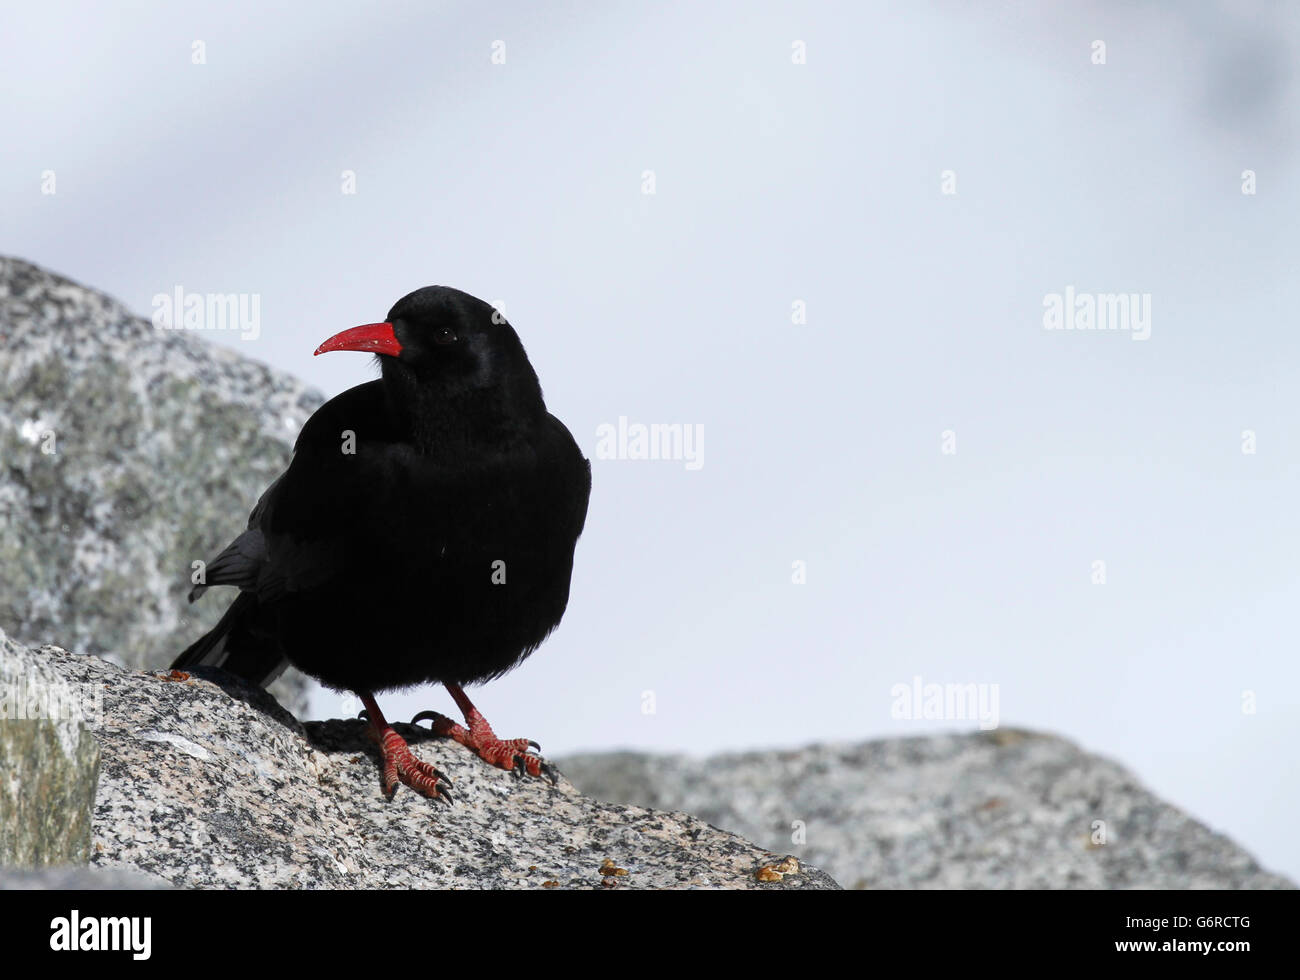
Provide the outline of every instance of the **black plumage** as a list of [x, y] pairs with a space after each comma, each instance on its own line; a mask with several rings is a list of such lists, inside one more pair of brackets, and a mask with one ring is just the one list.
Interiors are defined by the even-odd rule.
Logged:
[[238, 586], [240, 593], [216, 627], [180, 655], [173, 667], [213, 664], [265, 685], [289, 663], [331, 687], [360, 694], [385, 757], [385, 789], [392, 790], [391, 775], [445, 799], [445, 787], [402, 771], [426, 765], [388, 743], [397, 738], [374, 706], [372, 693], [427, 682], [444, 682], [465, 712], [468, 729], [437, 716], [433, 727], [469, 745], [495, 764], [539, 774], [545, 767], [522, 740], [497, 740], [460, 687], [500, 676], [529, 655], [558, 624], [566, 608], [575, 544], [585, 524], [591, 469], [566, 427], [546, 410], [538, 381], [515, 331], [491, 306], [456, 289], [428, 286], [401, 299], [383, 322], [347, 330], [322, 344], [317, 353], [339, 349], [373, 351], [381, 363], [381, 379], [354, 387], [326, 403], [304, 424], [288, 469], [261, 496], [244, 531], [207, 566], [205, 582], [190, 593], [193, 600], [214, 585]]

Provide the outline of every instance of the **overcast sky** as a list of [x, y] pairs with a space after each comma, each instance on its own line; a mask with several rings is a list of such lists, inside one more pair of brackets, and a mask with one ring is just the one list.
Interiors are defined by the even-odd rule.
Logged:
[[[365, 356], [310, 356], [322, 338], [382, 316], [400, 295], [431, 282], [457, 286], [501, 306], [524, 340], [553, 410], [593, 458], [594, 490], [565, 623], [520, 670], [472, 694], [501, 735], [536, 737], [549, 753], [619, 747], [700, 752], [978, 728], [975, 719], [897, 718], [896, 685], [973, 684], [997, 700], [998, 724], [1055, 731], [1129, 766], [1153, 790], [1246, 845], [1269, 867], [1300, 877], [1298, 585], [1297, 248], [1297, 58], [1300, 6], [1280, 3], [903, 4], [645, 3], [321, 4], [278, 11], [260, 3], [9, 4], [0, 18], [0, 248], [114, 295], [145, 316], [158, 292], [241, 292], [261, 298], [260, 336], [209, 335], [334, 393], [374, 376]], [[620, 422], [701, 427], [698, 462], [597, 458], [598, 428]], [[1115, 330], [1046, 330], [1044, 315], [1075, 294], [1136, 294], [1135, 317]], [[380, 698], [390, 719], [453, 706], [443, 690]], [[232, 533], [255, 499], [231, 502]], [[318, 714], [338, 714], [338, 697], [322, 693]]]

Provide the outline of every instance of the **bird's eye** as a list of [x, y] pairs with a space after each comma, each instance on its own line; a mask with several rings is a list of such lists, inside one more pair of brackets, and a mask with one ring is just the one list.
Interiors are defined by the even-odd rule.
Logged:
[[454, 329], [444, 326], [439, 328], [434, 337], [435, 343], [441, 345], [454, 344], [458, 339]]

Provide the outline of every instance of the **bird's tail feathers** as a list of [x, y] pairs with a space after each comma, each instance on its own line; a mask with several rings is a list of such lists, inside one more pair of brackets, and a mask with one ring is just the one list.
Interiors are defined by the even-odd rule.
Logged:
[[243, 591], [233, 602], [215, 626], [179, 655], [172, 664], [172, 670], [205, 666], [219, 667], [257, 686], [265, 687], [277, 679], [289, 664], [279, 651], [271, 631], [260, 627], [261, 611], [256, 595]]

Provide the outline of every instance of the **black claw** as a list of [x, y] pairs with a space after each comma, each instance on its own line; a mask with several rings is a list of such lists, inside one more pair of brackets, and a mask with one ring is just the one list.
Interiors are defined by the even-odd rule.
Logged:
[[529, 746], [531, 746], [537, 754], [541, 754], [541, 747], [539, 742], [530, 739], [528, 742]]
[[362, 720], [369, 721], [369, 716], [367, 710], [363, 708], [358, 714], [357, 717], [358, 720]]
[[454, 800], [449, 790], [439, 787], [439, 791], [437, 796], [433, 797], [434, 800], [449, 808], [454, 804]]
[[511, 772], [515, 779], [522, 779], [524, 772], [525, 762], [522, 756], [515, 755], [513, 759], [514, 765]]
[[436, 721], [441, 716], [438, 712], [430, 710], [423, 710], [415, 715], [411, 720], [410, 724], [414, 726], [420, 721], [425, 720], [432, 720]]
[[548, 778], [553, 786], [557, 786], [559, 779], [559, 771], [553, 766], [548, 763], [543, 762], [540, 768], [541, 774]]

